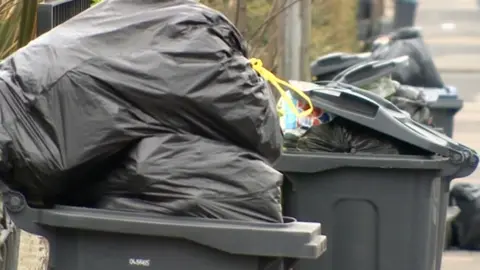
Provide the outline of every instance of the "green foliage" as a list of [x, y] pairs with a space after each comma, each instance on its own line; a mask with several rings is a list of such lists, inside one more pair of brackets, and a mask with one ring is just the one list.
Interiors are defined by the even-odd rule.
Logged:
[[91, 0], [91, 5], [94, 5], [99, 3], [103, 1], [104, 0]]
[[12, 53], [29, 43], [33, 39], [35, 38], [36, 32], [36, 19], [38, 2], [30, 0], [5, 0], [0, 5], [0, 41], [0, 59], [3, 59]]
[[[311, 35], [310, 58], [312, 59], [324, 54], [336, 51], [357, 51], [359, 46], [357, 39], [357, 25], [356, 18], [357, 4], [358, 0], [312, 0], [312, 5], [311, 16], [312, 20]], [[263, 59], [272, 51], [272, 46], [267, 45], [272, 42], [272, 36], [278, 35], [275, 19], [268, 22], [267, 31], [256, 31], [260, 26], [264, 24], [267, 18], [281, 11], [277, 9], [272, 12], [272, 4], [276, 2], [284, 2], [281, 0], [247, 0], [248, 16], [248, 20], [247, 29], [245, 37], [250, 43], [254, 56]], [[229, 0], [201, 0], [201, 2], [227, 14], [232, 9], [228, 5]], [[278, 44], [280, 42], [273, 40]], [[279, 17], [283, 15], [280, 13]]]
[[[324, 54], [336, 51], [354, 51], [358, 50], [356, 14], [358, 0], [312, 0], [312, 19], [311, 36], [310, 57], [312, 59]], [[245, 31], [242, 31], [249, 42], [251, 52], [253, 56], [268, 60], [263, 62], [270, 62], [271, 67], [275, 66], [274, 62], [277, 55], [277, 49], [274, 42], [278, 42], [275, 38], [278, 34], [278, 29], [276, 24], [277, 20], [268, 20], [269, 17], [279, 12], [279, 9], [272, 9], [273, 4], [282, 2], [284, 0], [247, 0], [247, 12], [248, 18]], [[236, 0], [200, 0], [200, 2], [224, 13], [233, 21], [236, 14], [232, 4]], [[103, 0], [92, 0], [93, 5]]]
[[312, 0], [312, 30], [310, 54], [312, 59], [321, 55], [337, 51], [342, 51], [349, 52], [358, 50], [359, 45], [357, 38], [357, 22], [356, 18], [357, 4], [358, 0]]

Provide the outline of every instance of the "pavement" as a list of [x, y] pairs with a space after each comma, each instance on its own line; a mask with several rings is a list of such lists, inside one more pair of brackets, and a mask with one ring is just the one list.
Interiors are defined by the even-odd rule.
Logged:
[[431, 50], [435, 57], [435, 61], [438, 67], [446, 72], [460, 72], [464, 73], [473, 72], [477, 73], [480, 72], [480, 10], [477, 5], [477, 0], [419, 0], [420, 5], [417, 17], [417, 25], [422, 27], [424, 36], [426, 41], [430, 46]]
[[[480, 151], [480, 107], [480, 0], [419, 0], [419, 8], [416, 24], [422, 28], [424, 37], [433, 55], [435, 63], [441, 72], [443, 78], [446, 83], [457, 87], [461, 98], [465, 101], [464, 108], [456, 115], [455, 120], [454, 138], [458, 141]], [[454, 251], [446, 251], [443, 257], [442, 270], [480, 270], [480, 252]], [[467, 182], [480, 184], [480, 170], [467, 178], [455, 180], [454, 182]]]

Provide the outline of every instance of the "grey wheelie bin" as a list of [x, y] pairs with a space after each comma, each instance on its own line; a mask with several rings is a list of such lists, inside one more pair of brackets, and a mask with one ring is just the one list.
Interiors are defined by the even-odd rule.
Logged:
[[355, 91], [347, 90], [336, 87], [321, 87], [309, 93], [314, 105], [340, 117], [345, 118], [417, 147], [423, 154], [418, 156], [330, 153], [286, 151], [274, 166], [285, 175], [284, 193], [284, 213], [303, 221], [315, 222], [321, 219], [324, 231], [329, 240], [328, 249], [324, 256], [314, 261], [300, 262], [296, 269], [301, 270], [327, 269], [344, 270], [426, 270], [439, 269], [439, 231], [445, 222], [446, 212], [441, 197], [449, 183], [441, 183], [453, 178], [464, 177], [472, 173], [478, 165], [478, 156], [474, 151], [429, 128], [417, 123], [391, 103], [370, 92], [359, 89]]
[[[455, 88], [450, 87], [445, 89], [425, 88], [424, 92], [433, 116], [433, 122], [436, 129], [440, 128], [444, 134], [451, 138], [453, 131], [454, 115], [463, 107], [463, 101], [458, 98]], [[437, 244], [436, 270], [441, 270], [441, 262], [447, 230], [447, 222], [449, 201], [449, 196], [450, 184], [453, 179], [464, 177], [470, 174], [470, 169], [475, 168], [478, 161], [471, 160], [467, 161], [467, 174], [457, 174], [447, 177], [441, 181], [440, 205], [440, 209], [439, 213], [447, 213], [447, 214], [439, 214], [439, 227], [437, 239], [438, 246]], [[469, 148], [458, 143], [457, 147], [460, 149], [469, 149]]]
[[454, 129], [454, 118], [456, 114], [462, 109], [463, 105], [463, 100], [459, 99], [456, 88], [452, 87], [447, 87], [443, 89], [425, 88], [424, 92], [427, 98], [428, 103], [433, 117], [433, 124], [437, 127], [441, 128], [447, 136], [452, 137]]
[[[459, 99], [455, 87], [448, 87], [443, 89], [437, 88], [424, 88], [424, 93], [428, 103], [432, 117], [433, 122], [432, 124], [437, 128], [441, 129], [448, 137], [453, 137], [454, 125], [454, 116], [463, 108], [463, 100]], [[441, 199], [442, 212], [446, 212], [448, 207], [449, 189], [449, 185], [450, 181], [442, 181], [446, 186], [443, 188], [444, 192]], [[445, 232], [448, 231], [447, 225], [445, 220], [445, 224], [439, 224], [442, 226], [439, 232], [439, 243], [445, 243]], [[438, 253], [443, 252], [444, 246], [443, 244], [439, 249]]]
[[287, 219], [285, 223], [279, 224], [213, 220], [193, 218], [165, 217], [150, 214], [58, 206], [52, 209], [36, 209], [28, 207], [22, 194], [4, 189], [4, 203], [6, 211], [17, 227], [28, 232], [45, 237], [49, 243], [49, 269], [60, 270], [126, 270], [135, 269], [216, 270], [271, 270], [290, 269], [297, 259], [316, 259], [326, 250], [326, 238], [321, 233], [320, 223], [308, 223]]
[[[454, 116], [463, 107], [463, 101], [459, 99], [455, 87], [449, 87], [445, 88], [422, 88], [433, 118], [433, 123], [435, 127], [441, 129], [448, 137], [452, 138], [454, 120]], [[390, 73], [397, 68], [404, 68], [407, 62], [407, 57], [399, 57], [389, 60], [375, 61], [371, 61], [358, 64], [347, 69], [338, 74], [335, 79], [336, 82], [345, 82], [341, 86], [351, 89], [355, 91], [356, 87], [375, 80]], [[443, 251], [447, 228], [446, 216], [440, 216], [438, 235], [437, 270], [440, 270], [441, 260], [441, 256]], [[440, 213], [446, 213], [448, 208], [449, 188], [452, 179], [441, 181], [442, 187], [442, 191], [440, 201]], [[414, 28], [405, 28], [396, 32], [397, 38], [414, 38], [419, 32]]]
[[337, 53], [332, 53], [319, 57], [310, 64], [310, 71], [314, 81], [320, 81], [318, 82], [328, 81], [332, 80], [337, 74], [346, 69], [354, 65], [367, 61], [370, 57], [371, 53], [349, 54], [351, 53], [335, 52]]
[[403, 56], [395, 58], [384, 60], [369, 60], [353, 65], [338, 73], [332, 80], [330, 85], [339, 84], [343, 84], [343, 87], [351, 86], [360, 87], [366, 85], [375, 81], [383, 77], [390, 75], [394, 70], [407, 67], [409, 59], [408, 56]]

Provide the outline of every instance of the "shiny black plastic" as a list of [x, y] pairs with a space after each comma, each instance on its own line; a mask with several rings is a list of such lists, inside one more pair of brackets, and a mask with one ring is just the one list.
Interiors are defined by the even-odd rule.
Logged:
[[268, 165], [280, 156], [282, 137], [272, 93], [265, 81], [252, 69], [246, 56], [246, 44], [238, 31], [223, 15], [194, 1], [128, 0], [106, 0], [40, 37], [2, 62], [0, 66], [0, 142], [2, 175], [9, 185], [25, 194], [30, 204], [59, 204], [95, 206], [102, 197], [101, 205], [105, 207], [162, 213], [168, 215], [197, 216], [215, 218], [281, 222], [280, 191], [282, 175]]
[[391, 59], [402, 56], [410, 56], [409, 66], [395, 71], [392, 74], [392, 78], [402, 84], [421, 87], [444, 88], [445, 86], [440, 74], [433, 61], [433, 59], [420, 33], [415, 29], [410, 30], [406, 29], [401, 29], [390, 34], [392, 37], [388, 43], [384, 45], [376, 47], [372, 53], [372, 59], [381, 60]]

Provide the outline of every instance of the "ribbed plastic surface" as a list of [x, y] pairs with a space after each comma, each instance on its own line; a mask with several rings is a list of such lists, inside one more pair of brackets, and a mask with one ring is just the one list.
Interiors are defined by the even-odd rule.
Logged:
[[[445, 222], [445, 208], [441, 204], [442, 187], [448, 186], [448, 179], [438, 177], [440, 169], [427, 168], [423, 170], [416, 168], [407, 168], [408, 161], [402, 169], [400, 163], [390, 166], [382, 166], [380, 158], [363, 156], [363, 160], [370, 160], [372, 165], [370, 168], [358, 166], [352, 157], [350, 165], [345, 163], [336, 168], [315, 173], [309, 172], [309, 168], [301, 168], [301, 164], [297, 164], [298, 172], [284, 172], [286, 179], [283, 187], [284, 213], [299, 220], [313, 222], [322, 220], [322, 232], [326, 235], [329, 242], [327, 252], [317, 260], [301, 261], [295, 266], [295, 270], [437, 270], [442, 254], [438, 254], [438, 246], [443, 246], [443, 242], [439, 244], [440, 215], [444, 215], [442, 221]], [[316, 158], [316, 164], [328, 162], [328, 159]], [[294, 166], [295, 159], [284, 161]], [[378, 165], [374, 159], [378, 159]]]
[[39, 4], [38, 10], [37, 29], [37, 35], [40, 35], [63, 23], [76, 15], [89, 8], [91, 4], [91, 0], [56, 0], [52, 1], [49, 1]]

